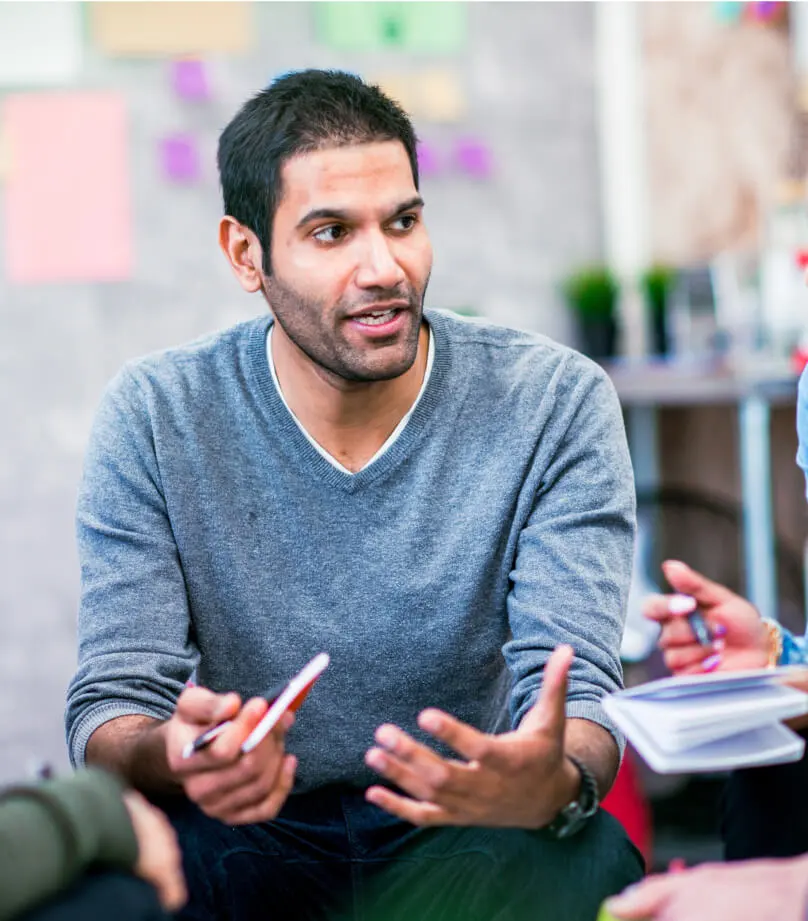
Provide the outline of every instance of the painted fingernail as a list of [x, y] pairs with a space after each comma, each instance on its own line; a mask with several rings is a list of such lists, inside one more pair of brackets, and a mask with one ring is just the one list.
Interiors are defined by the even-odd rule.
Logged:
[[712, 646], [715, 652], [719, 653], [723, 652], [726, 646], [726, 641], [722, 639], [718, 639], [713, 642]]
[[696, 600], [691, 596], [678, 594], [671, 596], [668, 602], [668, 612], [675, 615], [691, 613], [696, 607]]
[[714, 670], [720, 663], [721, 659], [720, 655], [716, 654], [705, 659], [702, 663], [702, 670], [706, 672]]
[[725, 624], [721, 623], [714, 625], [712, 629], [714, 637], [718, 638], [726, 636], [727, 632], [727, 628]]

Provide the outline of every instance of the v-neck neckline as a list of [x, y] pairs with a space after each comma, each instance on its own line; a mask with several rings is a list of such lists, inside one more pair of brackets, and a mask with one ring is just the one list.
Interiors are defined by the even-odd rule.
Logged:
[[306, 436], [287, 407], [272, 379], [266, 352], [266, 340], [268, 332], [274, 321], [270, 315], [252, 327], [247, 349], [249, 370], [256, 388], [261, 397], [259, 404], [270, 426], [279, 431], [284, 449], [313, 475], [330, 486], [349, 492], [354, 492], [378, 480], [399, 465], [409, 454], [421, 436], [440, 399], [450, 358], [448, 351], [449, 343], [441, 322], [443, 318], [426, 309], [423, 316], [433, 333], [435, 350], [433, 366], [424, 390], [407, 423], [396, 439], [383, 454], [354, 474], [346, 473], [338, 469], [318, 451]]

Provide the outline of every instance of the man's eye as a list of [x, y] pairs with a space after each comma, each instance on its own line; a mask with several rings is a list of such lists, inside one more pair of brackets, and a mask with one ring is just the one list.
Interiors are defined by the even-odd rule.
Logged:
[[331, 243], [336, 242], [345, 235], [345, 228], [340, 225], [330, 225], [317, 231], [313, 235], [314, 239], [326, 243]]
[[415, 215], [410, 214], [408, 215], [403, 215], [393, 221], [391, 226], [396, 230], [403, 231], [411, 230], [417, 222], [417, 219]]

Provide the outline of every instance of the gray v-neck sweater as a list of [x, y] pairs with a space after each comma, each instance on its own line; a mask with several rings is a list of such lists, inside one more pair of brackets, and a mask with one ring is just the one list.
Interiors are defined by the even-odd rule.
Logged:
[[422, 396], [403, 432], [383, 455], [355, 475], [343, 474], [312, 446], [291, 417], [271, 379], [265, 347], [270, 318], [263, 317], [189, 344], [132, 362], [110, 384], [99, 408], [87, 451], [77, 517], [82, 587], [79, 621], [79, 665], [68, 692], [66, 721], [71, 758], [81, 765], [88, 737], [100, 724], [126, 713], [168, 718], [190, 673], [211, 689], [258, 696], [323, 650], [333, 661], [301, 709], [287, 745], [299, 758], [298, 791], [336, 782], [367, 784], [373, 776], [362, 760], [377, 725], [390, 720], [423, 740], [415, 722], [419, 710], [432, 705], [490, 732], [516, 725], [537, 695], [543, 664], [557, 643], [571, 643], [575, 651], [567, 713], [612, 728], [599, 700], [622, 683], [619, 650], [632, 561], [634, 487], [619, 404], [606, 374], [590, 360], [543, 337], [427, 310], [435, 341], [434, 368]]

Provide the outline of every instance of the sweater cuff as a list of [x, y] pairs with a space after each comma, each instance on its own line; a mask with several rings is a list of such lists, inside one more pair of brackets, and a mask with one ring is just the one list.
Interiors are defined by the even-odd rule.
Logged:
[[94, 768], [88, 768], [72, 775], [35, 785], [12, 787], [3, 791], [1, 799], [27, 797], [35, 800], [47, 810], [64, 841], [65, 877], [69, 879], [83, 868], [92, 865], [104, 865], [122, 869], [133, 869], [138, 857], [138, 844], [129, 814], [122, 797], [123, 787], [119, 780], [107, 772]]
[[575, 718], [585, 719], [600, 726], [609, 732], [614, 740], [619, 752], [619, 757], [622, 762], [626, 744], [625, 737], [616, 725], [604, 711], [599, 701], [580, 699], [566, 702], [566, 719]]

